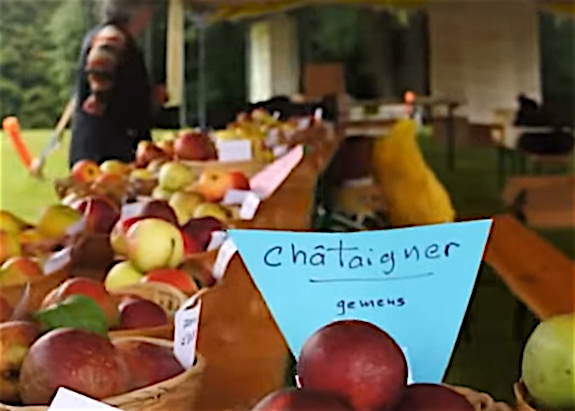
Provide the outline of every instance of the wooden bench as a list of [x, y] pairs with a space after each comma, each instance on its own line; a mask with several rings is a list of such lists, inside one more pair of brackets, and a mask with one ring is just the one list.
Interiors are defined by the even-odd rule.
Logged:
[[484, 261], [495, 270], [517, 298], [537, 317], [541, 320], [557, 315], [575, 311], [574, 299], [575, 293], [575, 263], [550, 244], [510, 215], [500, 215], [493, 218], [493, 225], [489, 241], [484, 256]]

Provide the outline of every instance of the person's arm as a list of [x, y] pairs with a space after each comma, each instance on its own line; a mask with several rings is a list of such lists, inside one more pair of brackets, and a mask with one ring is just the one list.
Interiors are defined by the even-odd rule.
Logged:
[[118, 65], [127, 40], [124, 33], [114, 26], [108, 25], [101, 29], [94, 37], [87, 57], [86, 64], [84, 68], [87, 74], [91, 94], [83, 103], [83, 109], [87, 112], [94, 115], [101, 115], [104, 113], [110, 91], [114, 86], [116, 69]]

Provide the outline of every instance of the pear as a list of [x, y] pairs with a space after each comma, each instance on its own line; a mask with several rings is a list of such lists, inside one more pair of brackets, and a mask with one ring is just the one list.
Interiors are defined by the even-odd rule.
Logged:
[[79, 221], [82, 217], [82, 214], [78, 211], [62, 204], [54, 204], [56, 205], [51, 205], [45, 209], [37, 225], [37, 229], [43, 234], [49, 237], [59, 237], [65, 235], [68, 228]]

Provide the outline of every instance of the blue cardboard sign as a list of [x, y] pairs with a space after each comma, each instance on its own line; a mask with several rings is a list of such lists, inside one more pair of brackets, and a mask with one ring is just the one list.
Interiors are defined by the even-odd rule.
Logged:
[[230, 230], [230, 235], [293, 354], [297, 358], [304, 343], [315, 331], [334, 321], [345, 319], [357, 319], [371, 322], [383, 329], [401, 346], [408, 349], [411, 375], [414, 382], [440, 383], [443, 379], [470, 299], [491, 227], [491, 219], [389, 230], [348, 233], [309, 233], [257, 230]]

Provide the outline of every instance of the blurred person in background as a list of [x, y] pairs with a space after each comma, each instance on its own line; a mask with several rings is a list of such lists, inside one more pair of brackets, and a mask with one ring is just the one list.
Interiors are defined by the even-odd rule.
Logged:
[[80, 57], [78, 76], [75, 92], [75, 109], [72, 125], [72, 136], [69, 154], [69, 164], [71, 168], [79, 160], [88, 159], [100, 163], [109, 159], [117, 159], [127, 163], [133, 161], [138, 143], [143, 140], [150, 140], [155, 110], [167, 99], [161, 87], [153, 87], [145, 63], [143, 54], [136, 44], [136, 39], [143, 34], [154, 14], [154, 3], [160, 0], [103, 0], [103, 21], [87, 34], [84, 40]]

